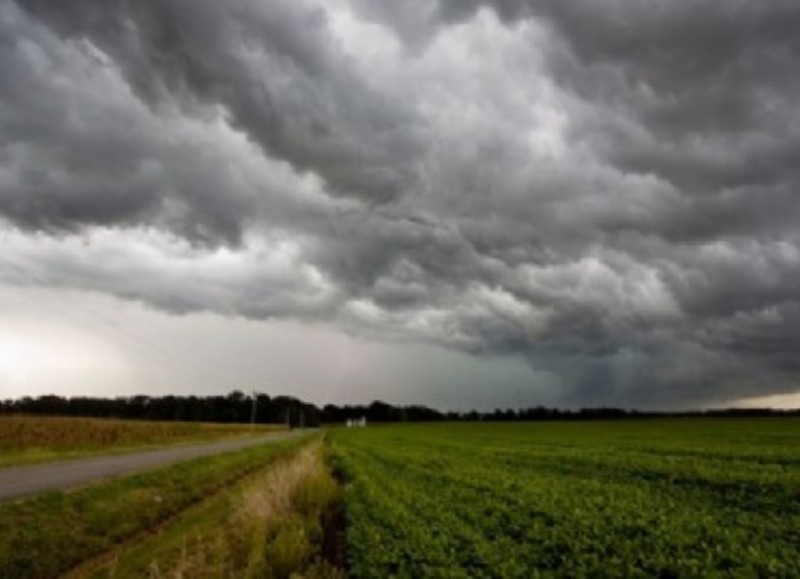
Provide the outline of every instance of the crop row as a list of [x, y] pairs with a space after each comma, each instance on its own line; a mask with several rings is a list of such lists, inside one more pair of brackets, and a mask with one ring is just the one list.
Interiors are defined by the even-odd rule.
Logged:
[[796, 571], [800, 532], [800, 469], [798, 462], [800, 423], [739, 420], [736, 424], [719, 422], [718, 430], [702, 421], [655, 424], [593, 425], [447, 425], [380, 428], [338, 432], [333, 440], [345, 481], [350, 572], [357, 577], [406, 576], [528, 577], [539, 574], [624, 576], [790, 575]]

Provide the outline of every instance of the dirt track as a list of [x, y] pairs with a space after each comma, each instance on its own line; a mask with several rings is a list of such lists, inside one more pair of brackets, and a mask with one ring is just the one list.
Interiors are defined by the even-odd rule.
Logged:
[[292, 431], [275, 433], [264, 436], [184, 446], [178, 446], [144, 452], [107, 456], [98, 456], [23, 466], [9, 467], [0, 469], [0, 500], [14, 499], [49, 490], [63, 490], [93, 482], [99, 479], [142, 471], [182, 461], [240, 449], [261, 444], [283, 440], [301, 435], [304, 431]]

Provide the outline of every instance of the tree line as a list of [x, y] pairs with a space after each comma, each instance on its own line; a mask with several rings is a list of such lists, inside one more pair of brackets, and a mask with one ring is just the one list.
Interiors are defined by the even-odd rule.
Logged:
[[226, 395], [196, 396], [149, 396], [141, 395], [115, 398], [43, 396], [0, 401], [0, 414], [95, 417], [169, 421], [195, 421], [229, 423], [244, 423], [253, 420], [258, 423], [284, 423], [294, 426], [311, 426], [320, 424], [320, 412], [317, 407], [290, 396], [279, 396], [271, 397], [265, 394], [257, 394], [254, 405], [253, 397], [236, 390]]
[[541, 421], [645, 418], [659, 416], [769, 416], [800, 415], [800, 410], [781, 410], [753, 408], [664, 413], [601, 407], [576, 410], [549, 408], [542, 406], [519, 409], [496, 409], [492, 411], [444, 412], [421, 405], [398, 406], [379, 401], [366, 405], [325, 405], [321, 407], [290, 396], [273, 396], [258, 393], [254, 398], [237, 389], [226, 395], [196, 396], [135, 396], [114, 398], [43, 396], [4, 400], [0, 401], [0, 414], [97, 417], [149, 420], [245, 423], [253, 419], [258, 423], [284, 423], [291, 427], [344, 423], [349, 419], [366, 418], [368, 422], [496, 421]]

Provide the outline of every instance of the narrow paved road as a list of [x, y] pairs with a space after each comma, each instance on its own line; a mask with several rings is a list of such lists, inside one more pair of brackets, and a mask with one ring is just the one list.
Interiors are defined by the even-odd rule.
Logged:
[[23, 466], [0, 468], [0, 500], [13, 499], [48, 490], [67, 489], [107, 477], [133, 473], [182, 461], [245, 448], [256, 445], [283, 440], [301, 435], [303, 431], [275, 433], [258, 437], [230, 440], [186, 446], [179, 446], [144, 452], [109, 456], [99, 456]]

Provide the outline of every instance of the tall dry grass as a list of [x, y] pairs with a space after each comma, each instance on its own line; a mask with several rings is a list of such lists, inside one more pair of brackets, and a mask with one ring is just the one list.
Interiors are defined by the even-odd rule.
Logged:
[[227, 519], [210, 533], [208, 529], [196, 533], [186, 542], [178, 560], [171, 563], [155, 562], [150, 566], [150, 577], [184, 579], [202, 577], [285, 578], [295, 576], [330, 578], [345, 577], [344, 571], [325, 554], [325, 544], [332, 532], [333, 516], [341, 503], [340, 489], [328, 470], [324, 444], [319, 441], [310, 444], [290, 457], [276, 463], [230, 499]]
[[[33, 451], [67, 452], [112, 447], [151, 445], [210, 439], [249, 434], [254, 431], [249, 424], [220, 424], [189, 422], [161, 422], [92, 418], [0, 416], [0, 454]], [[257, 425], [256, 433], [281, 427]]]

